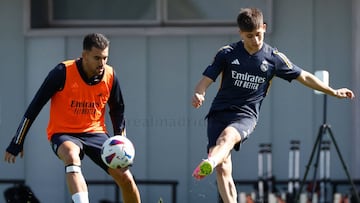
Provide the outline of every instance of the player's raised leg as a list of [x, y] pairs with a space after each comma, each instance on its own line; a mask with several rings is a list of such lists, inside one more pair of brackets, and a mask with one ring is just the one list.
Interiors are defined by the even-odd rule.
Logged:
[[241, 137], [238, 131], [233, 127], [229, 126], [224, 129], [219, 137], [216, 142], [216, 145], [210, 148], [209, 151], [208, 158], [202, 161], [195, 169], [193, 173], [194, 178], [199, 180], [212, 173], [215, 167], [219, 164], [225, 161], [228, 157], [231, 151], [236, 143], [240, 142], [241, 138]]

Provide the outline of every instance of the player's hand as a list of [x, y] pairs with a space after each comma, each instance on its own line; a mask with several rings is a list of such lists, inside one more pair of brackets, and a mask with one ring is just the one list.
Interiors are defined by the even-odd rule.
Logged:
[[17, 144], [12, 140], [8, 146], [5, 153], [4, 160], [9, 163], [15, 163], [16, 158], [20, 152], [20, 156], [22, 159], [23, 155], [23, 145], [21, 144]]
[[[11, 163], [15, 163], [16, 159], [17, 156], [10, 153], [6, 151], [5, 153], [4, 160], [6, 162]], [[23, 158], [24, 153], [22, 150], [20, 153], [20, 157]]]
[[351, 99], [355, 98], [355, 97], [354, 93], [350, 90], [346, 88], [339, 88], [341, 89], [337, 89], [335, 92], [335, 95], [334, 96], [338, 98], [347, 98]]
[[192, 106], [196, 108], [199, 108], [203, 103], [205, 99], [204, 95], [203, 94], [195, 93], [192, 98]]

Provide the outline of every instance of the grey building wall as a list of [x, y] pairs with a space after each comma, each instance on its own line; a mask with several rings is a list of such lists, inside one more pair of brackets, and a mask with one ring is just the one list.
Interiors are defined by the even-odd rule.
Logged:
[[[25, 85], [25, 57], [24, 53], [25, 49], [25, 39], [22, 28], [22, 12], [14, 12], [22, 9], [22, 1], [1, 1], [0, 11], [1, 43], [2, 47], [0, 50], [2, 65], [1, 64], [0, 84], [1, 88], [0, 105], [0, 137], [1, 143], [0, 150], [4, 152], [7, 143], [14, 133], [14, 129], [10, 129], [15, 127], [24, 110], [26, 94]], [[1, 161], [0, 166], [0, 179], [13, 178], [24, 178], [25, 173], [24, 168], [24, 161], [19, 161], [15, 167], [7, 164]], [[2, 191], [10, 185], [0, 185], [0, 190]], [[0, 201], [4, 201], [2, 196]], [[3, 158], [3, 152], [1, 157]]]
[[[28, 104], [50, 69], [63, 60], [80, 56], [82, 36], [90, 31], [103, 32], [111, 39], [109, 64], [113, 65], [120, 79], [126, 104], [127, 130], [136, 147], [136, 159], [132, 171], [137, 179], [164, 180], [178, 180], [178, 202], [216, 202], [217, 196], [216, 185], [214, 175], [200, 182], [192, 180], [191, 174], [193, 169], [205, 155], [206, 135], [204, 117], [216, 92], [218, 84], [214, 84], [208, 91], [205, 105], [199, 109], [193, 109], [190, 104], [193, 88], [201, 76], [202, 71], [211, 61], [218, 48], [228, 43], [239, 40], [235, 27], [233, 33], [212, 32], [199, 34], [161, 33], [145, 32], [137, 35], [125, 34], [109, 29], [90, 29], [71, 31], [59, 31], [27, 32], [24, 26], [26, 17], [23, 10], [25, 4], [19, 0], [0, 0], [0, 11], [1, 43], [0, 56], [2, 64], [0, 78], [0, 151], [4, 152]], [[358, 1], [317, 0], [295, 1], [273, 0], [273, 23], [271, 33], [267, 33], [265, 41], [282, 51], [296, 64], [310, 72], [325, 69], [330, 72], [330, 84], [335, 87], [355, 87], [358, 71], [358, 59], [354, 41], [359, 31], [353, 31], [352, 19], [358, 17], [352, 6], [360, 7]], [[241, 152], [233, 154], [234, 166], [234, 178], [240, 180], [257, 180], [257, 153], [259, 143], [271, 142], [273, 146], [273, 172], [277, 179], [287, 179], [287, 172], [289, 141], [296, 138], [301, 141], [301, 174], [303, 174], [319, 128], [323, 120], [323, 97], [304, 87], [295, 81], [291, 83], [275, 78], [269, 94], [264, 102], [258, 126], [252, 136], [242, 147]], [[25, 179], [42, 202], [69, 202], [70, 198], [64, 180], [64, 167], [52, 152], [46, 139], [45, 131], [48, 117], [48, 104], [40, 114], [28, 134], [25, 145], [25, 157], [13, 165], [0, 162], [0, 179]], [[358, 101], [340, 100], [328, 97], [327, 121], [331, 126], [342, 154], [354, 177], [359, 177], [358, 167], [359, 154], [357, 150], [358, 134], [353, 112]], [[156, 202], [161, 196], [166, 202], [170, 202], [169, 189], [165, 187], [148, 187], [140, 185], [143, 202]], [[83, 172], [87, 180], [111, 180], [104, 173], [86, 158], [83, 164]], [[106, 197], [112, 198], [114, 194], [112, 187], [89, 186], [92, 203]], [[336, 153], [332, 146], [331, 179], [346, 179], [345, 175]], [[0, 192], [10, 186], [0, 184]]]
[[[358, 79], [360, 76], [360, 37], [359, 32], [360, 34], [360, 13], [357, 11], [360, 6], [360, 1], [352, 1], [352, 9], [353, 13], [352, 18], [352, 24], [353, 28], [352, 37], [352, 49], [353, 65], [352, 63], [353, 70], [352, 79], [352, 83], [357, 95], [360, 95], [360, 84]], [[358, 157], [360, 153], [360, 149], [357, 146], [358, 143], [360, 143], [360, 127], [357, 125], [360, 121], [360, 104], [357, 98], [352, 106], [353, 123], [352, 139], [352, 149], [355, 150], [351, 154], [352, 170], [357, 178], [360, 176], [360, 170], [358, 170], [360, 167], [360, 160]]]

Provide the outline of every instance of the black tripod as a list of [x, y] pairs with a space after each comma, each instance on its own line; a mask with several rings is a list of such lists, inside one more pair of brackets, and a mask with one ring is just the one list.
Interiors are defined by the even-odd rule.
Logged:
[[324, 135], [327, 134], [329, 135], [335, 147], [336, 151], [338, 155], [349, 182], [355, 195], [356, 203], [360, 203], [360, 199], [354, 183], [349, 173], [338, 146], [333, 134], [331, 130], [331, 126], [328, 124], [326, 119], [327, 117], [327, 96], [328, 95], [324, 94], [324, 108], [323, 117], [324, 121], [322, 125], [321, 125], [317, 136], [316, 141], [313, 147], [310, 158], [307, 165], [306, 166], [306, 170], [300, 186], [300, 188], [296, 196], [296, 202], [300, 202], [299, 201], [300, 194], [306, 181], [307, 175], [309, 171], [310, 164], [311, 164], [315, 154], [315, 150], [317, 149], [316, 160], [314, 167], [313, 185], [311, 197], [312, 197], [315, 191], [316, 181], [316, 174], [320, 155], [321, 145], [323, 138]]

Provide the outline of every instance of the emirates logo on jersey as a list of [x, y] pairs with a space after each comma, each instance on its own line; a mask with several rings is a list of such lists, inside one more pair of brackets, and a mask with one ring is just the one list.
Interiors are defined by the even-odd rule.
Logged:
[[234, 84], [235, 86], [247, 89], [256, 90], [259, 88], [259, 85], [265, 82], [266, 82], [266, 78], [264, 77], [254, 75], [247, 73], [249, 72], [244, 73], [240, 73], [234, 70], [232, 70], [231, 75], [232, 73], [232, 77], [234, 80]]
[[74, 114], [79, 115], [95, 115], [93, 116], [101, 115], [101, 112], [98, 110], [101, 109], [100, 103], [89, 101], [82, 101], [72, 100], [70, 104], [70, 108], [72, 109]]

